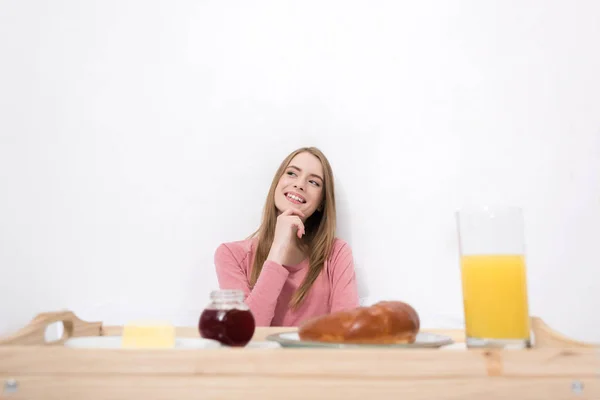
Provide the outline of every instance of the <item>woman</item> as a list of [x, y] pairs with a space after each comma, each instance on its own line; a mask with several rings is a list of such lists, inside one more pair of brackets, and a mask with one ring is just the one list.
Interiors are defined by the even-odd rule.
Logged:
[[258, 326], [297, 326], [306, 319], [333, 312], [357, 307], [359, 303], [352, 253], [347, 243], [335, 237], [336, 215], [333, 175], [329, 162], [320, 150], [310, 147], [296, 150], [286, 157], [277, 171], [270, 188], [259, 229], [247, 240], [221, 244], [216, 250], [215, 257], [216, 272], [221, 289], [237, 289], [244, 292], [246, 303], [251, 310]]

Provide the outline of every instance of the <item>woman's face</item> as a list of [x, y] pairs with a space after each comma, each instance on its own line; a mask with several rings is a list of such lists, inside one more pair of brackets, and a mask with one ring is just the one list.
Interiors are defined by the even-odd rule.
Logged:
[[324, 186], [323, 175], [323, 168], [319, 159], [310, 153], [304, 152], [298, 154], [292, 159], [279, 180], [275, 192], [274, 199], [276, 208], [281, 213], [291, 208], [299, 210], [305, 215], [305, 219], [309, 218], [322, 203]]

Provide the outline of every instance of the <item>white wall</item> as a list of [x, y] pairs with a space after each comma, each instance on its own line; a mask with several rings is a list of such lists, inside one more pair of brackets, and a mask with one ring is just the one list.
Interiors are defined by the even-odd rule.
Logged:
[[462, 314], [453, 210], [466, 203], [512, 203], [526, 208], [531, 311], [573, 338], [600, 341], [599, 293], [600, 181], [600, 3], [593, 1], [508, 1], [332, 2], [65, 1], [10, 1], [0, 2], [0, 333], [20, 327], [37, 313], [66, 307], [87, 318], [118, 324], [134, 318], [168, 318], [175, 323], [193, 325], [215, 284], [213, 253], [219, 242], [241, 239], [255, 229], [273, 172], [286, 153], [301, 145], [318, 145], [330, 156], [339, 188], [340, 236], [351, 242], [368, 293], [367, 304], [381, 299], [400, 299], [414, 303], [427, 325], [459, 326]]

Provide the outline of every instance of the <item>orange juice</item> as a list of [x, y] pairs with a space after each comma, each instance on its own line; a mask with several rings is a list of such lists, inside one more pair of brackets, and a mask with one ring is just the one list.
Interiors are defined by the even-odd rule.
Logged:
[[530, 335], [525, 259], [523, 255], [468, 255], [461, 257], [461, 270], [466, 331], [466, 337], [488, 339], [528, 339]]

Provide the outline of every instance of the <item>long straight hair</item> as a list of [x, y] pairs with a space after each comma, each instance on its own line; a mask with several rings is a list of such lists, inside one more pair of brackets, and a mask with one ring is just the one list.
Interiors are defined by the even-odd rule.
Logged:
[[309, 256], [309, 270], [304, 280], [291, 299], [290, 306], [295, 309], [303, 302], [313, 284], [323, 269], [325, 262], [331, 253], [336, 232], [336, 209], [333, 174], [328, 160], [320, 150], [314, 147], [303, 147], [292, 152], [284, 159], [273, 178], [266, 200], [260, 227], [250, 236], [259, 238], [252, 266], [250, 284], [253, 288], [262, 270], [263, 265], [268, 256], [274, 237], [278, 214], [274, 199], [276, 188], [280, 179], [293, 158], [300, 153], [307, 152], [320, 159], [324, 174], [323, 181], [324, 192], [321, 205], [305, 222], [305, 234], [302, 239], [298, 239], [300, 246]]

